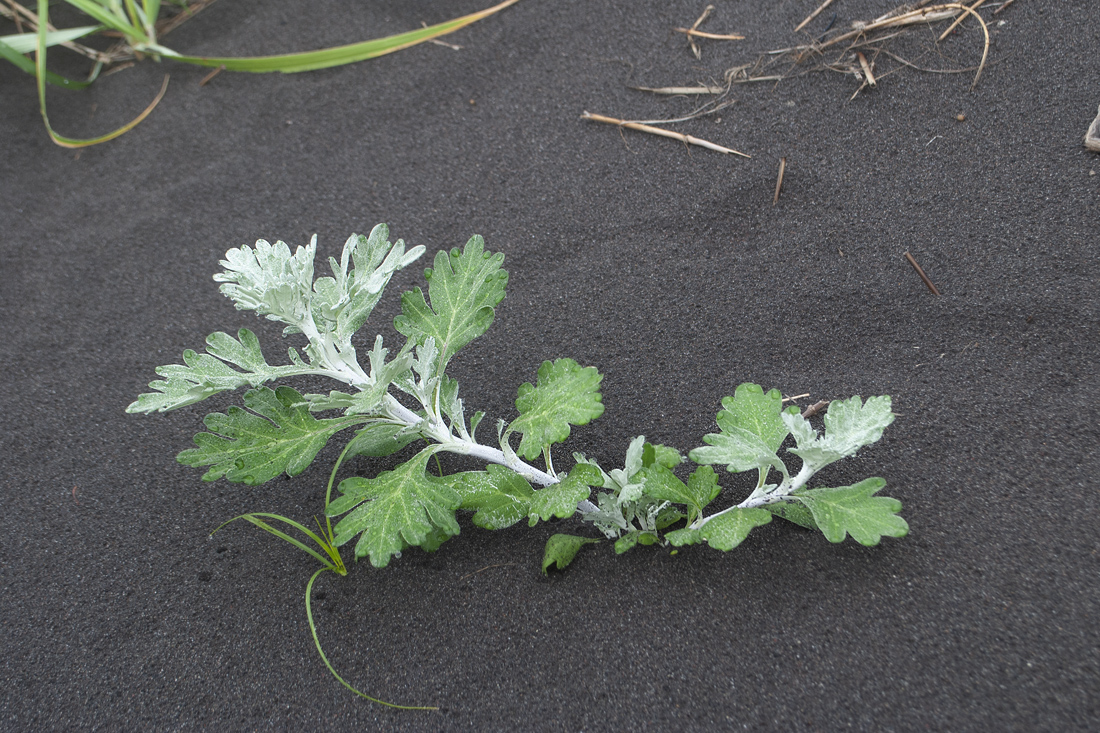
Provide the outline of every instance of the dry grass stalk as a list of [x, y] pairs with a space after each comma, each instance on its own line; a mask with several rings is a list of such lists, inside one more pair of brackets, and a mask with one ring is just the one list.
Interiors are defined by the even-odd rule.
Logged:
[[993, 15], [996, 15], [1003, 11], [1006, 8], [1012, 4], [1016, 0], [1005, 0], [1001, 5], [1001, 6], [994, 10]]
[[[975, 10], [986, 0], [973, 0], [969, 6], [958, 2], [940, 2], [933, 5], [934, 0], [917, 0], [917, 2], [900, 6], [870, 22], [853, 23], [854, 28], [823, 40], [761, 53], [755, 62], [728, 69], [724, 75], [725, 87], [718, 91], [717, 85], [705, 84], [693, 87], [640, 88], [655, 93], [705, 94], [708, 88], [720, 97], [729, 93], [733, 85], [758, 81], [778, 81], [812, 71], [829, 70], [857, 76], [862, 82], [852, 99], [865, 87], [873, 85], [897, 69], [875, 75], [874, 60], [881, 53], [903, 66], [932, 73], [951, 73], [976, 72], [970, 89], [977, 85], [988, 59], [990, 43], [988, 26]], [[931, 69], [918, 66], [890, 52], [881, 44], [905, 34], [914, 26], [925, 25], [949, 19], [960, 20], [972, 15], [980, 25], [984, 38], [981, 60], [977, 66], [964, 69]], [[831, 61], [826, 59], [826, 51], [844, 43], [843, 51]], [[787, 63], [791, 67], [783, 73], [767, 73], [778, 63]], [[803, 64], [813, 58], [821, 59], [816, 66], [807, 69]], [[803, 71], [793, 72], [798, 66], [803, 66]]]
[[[960, 14], [958, 18], [945, 30], [937, 40], [937, 42], [942, 42], [965, 18], [965, 14]], [[987, 0], [976, 0], [969, 8], [969, 10], [974, 11], [983, 4]]]
[[720, 94], [727, 91], [727, 87], [698, 85], [700, 86], [682, 87], [662, 87], [658, 88], [642, 87], [630, 87], [631, 89], [648, 92], [661, 95], [685, 95]]
[[592, 113], [586, 111], [581, 115], [583, 119], [610, 124], [652, 134], [679, 140], [687, 144], [699, 146], [722, 153], [736, 155], [747, 158], [752, 157], [735, 150], [692, 136], [668, 130], [639, 122], [634, 122]]
[[700, 31], [694, 29], [682, 28], [678, 27], [673, 29], [676, 32], [684, 33], [690, 37], [694, 37], [718, 40], [744, 40], [745, 36], [738, 34], [717, 34]]
[[835, 0], [826, 0], [816, 9], [798, 25], [793, 29], [796, 33], [800, 31], [830, 5]]
[[[698, 29], [700, 25], [704, 22], [713, 10], [715, 9], [713, 5], [707, 5], [705, 9], [692, 26], [691, 30], [694, 31]], [[689, 44], [692, 51], [697, 60], [701, 60], [701, 51], [694, 39], [689, 33], [688, 38]]]

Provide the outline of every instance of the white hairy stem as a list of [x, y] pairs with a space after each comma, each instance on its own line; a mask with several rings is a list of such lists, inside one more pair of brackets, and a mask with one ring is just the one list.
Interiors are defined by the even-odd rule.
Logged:
[[[509, 460], [502, 450], [457, 437], [443, 424], [434, 421], [424, 429], [426, 436], [438, 442], [443, 450], [459, 454], [472, 456], [490, 462], [506, 466], [530, 481], [544, 487], [559, 483], [559, 479], [526, 463], [514, 456]], [[424, 422], [418, 415], [404, 406], [391, 395], [387, 395], [385, 406], [392, 417], [410, 426]]]
[[811, 476], [815, 473], [814, 469], [804, 463], [800, 471], [792, 478], [786, 478], [780, 485], [770, 492], [759, 494], [755, 493], [743, 502], [711, 515], [697, 519], [690, 527], [690, 529], [700, 529], [711, 520], [736, 509], [757, 508], [786, 501], [790, 494], [804, 486]]

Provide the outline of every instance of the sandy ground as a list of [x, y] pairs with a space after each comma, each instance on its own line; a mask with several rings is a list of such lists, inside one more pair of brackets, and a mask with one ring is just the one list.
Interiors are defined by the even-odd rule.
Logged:
[[[171, 73], [167, 97], [144, 123], [114, 142], [74, 153], [51, 144], [42, 127], [31, 77], [0, 67], [0, 220], [2, 558], [0, 728], [7, 730], [842, 730], [1059, 731], [1099, 729], [1097, 400], [1100, 157], [1081, 141], [1100, 104], [1100, 17], [1094, 0], [1019, 0], [991, 19], [990, 63], [971, 92], [972, 74], [925, 74], [879, 56], [879, 86], [860, 92], [854, 76], [825, 72], [734, 88], [734, 106], [675, 128], [751, 154], [746, 160], [579, 119], [583, 110], [637, 120], [685, 115], [692, 100], [658, 98], [629, 87], [708, 83], [764, 51], [800, 42], [791, 29], [818, 4], [809, 0], [721, 1], [703, 29], [746, 34], [744, 42], [704, 42], [697, 61], [673, 27], [692, 24], [704, 3], [660, 0], [526, 1], [446, 39], [461, 50], [430, 44], [354, 66], [290, 76], [223, 73], [201, 87], [206, 70], [148, 61], [78, 92], [49, 91], [51, 120], [67, 136], [102, 134], [137, 114]], [[313, 560], [246, 525], [207, 536], [220, 522], [245, 511], [276, 511], [305, 521], [320, 511], [335, 444], [305, 474], [256, 487], [207, 482], [174, 461], [208, 412], [236, 403], [237, 395], [150, 418], [123, 412], [163, 365], [217, 330], [256, 329], [272, 358], [285, 348], [276, 326], [235, 310], [210, 279], [224, 250], [263, 238], [304, 245], [317, 232], [323, 256], [380, 221], [411, 245], [450, 249], [477, 232], [505, 256], [512, 280], [492, 330], [465, 350], [451, 368], [470, 407], [511, 419], [515, 392], [543, 360], [567, 356], [602, 369], [606, 413], [565, 445], [616, 466], [633, 435], [690, 450], [712, 429], [720, 399], [746, 380], [817, 399], [890, 393], [898, 417], [881, 442], [820, 474], [827, 486], [881, 475], [904, 505], [911, 535], [873, 547], [838, 544], [780, 521], [759, 529], [736, 551], [586, 548], [569, 571], [544, 578], [538, 564], [550, 533], [591, 531], [574, 519], [491, 533], [469, 523], [434, 556], [411, 550], [384, 571], [361, 564], [347, 577], [319, 580], [314, 602], [321, 639], [338, 669], [359, 688], [396, 703], [441, 705], [439, 713], [393, 712], [355, 698], [333, 680], [314, 652], [301, 600]], [[310, 49], [394, 33], [481, 8], [479, 2], [269, 3], [219, 2], [167, 38], [168, 46], [196, 54], [243, 55]], [[888, 48], [922, 66], [975, 66], [982, 39], [973, 20], [933, 51], [935, 32], [921, 28]], [[415, 266], [395, 277], [371, 324], [392, 343], [400, 291], [423, 282]], [[841, 0], [806, 28], [820, 35], [835, 9], [837, 28], [891, 9], [880, 0]], [[910, 251], [943, 294], [934, 297], [902, 256]], [[371, 476], [394, 461], [357, 459], [349, 471]], [[724, 501], [744, 495], [743, 482], [726, 475]], [[780, 157], [788, 161], [779, 204], [772, 203]], [[56, 53], [59, 71], [86, 68]]]

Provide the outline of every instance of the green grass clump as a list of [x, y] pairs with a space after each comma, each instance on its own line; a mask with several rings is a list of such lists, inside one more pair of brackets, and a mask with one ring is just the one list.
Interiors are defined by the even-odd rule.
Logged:
[[[167, 74], [160, 91], [150, 105], [129, 123], [107, 134], [87, 139], [76, 139], [59, 135], [50, 124], [46, 109], [45, 88], [46, 83], [69, 89], [81, 89], [93, 83], [103, 66], [148, 56], [201, 66], [252, 73], [297, 73], [353, 63], [395, 52], [453, 32], [502, 10], [519, 0], [506, 0], [489, 8], [435, 25], [377, 39], [308, 52], [252, 57], [201, 57], [182, 54], [160, 44], [160, 37], [214, 0], [196, 0], [189, 5], [177, 2], [181, 9], [177, 15], [162, 17], [161, 0], [63, 0], [69, 5], [87, 15], [98, 24], [59, 29], [50, 29], [48, 0], [37, 0], [37, 14], [13, 0], [5, 13], [20, 27], [26, 25], [37, 31], [0, 36], [0, 56], [24, 71], [36, 77], [42, 117], [47, 131], [53, 141], [62, 147], [81, 148], [114, 139], [136, 126], [158, 105], [168, 87]], [[46, 70], [47, 49], [59, 44], [95, 60], [95, 65], [87, 81], [76, 81]], [[98, 33], [117, 36], [122, 39], [105, 53], [76, 43], [79, 38]], [[35, 52], [34, 60], [26, 56]]]

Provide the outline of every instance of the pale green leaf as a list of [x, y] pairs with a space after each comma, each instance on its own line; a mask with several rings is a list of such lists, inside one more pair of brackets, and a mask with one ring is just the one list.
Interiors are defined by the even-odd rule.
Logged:
[[387, 422], [372, 422], [360, 430], [349, 443], [348, 456], [361, 455], [373, 457], [384, 457], [396, 452], [418, 438], [417, 434], [408, 432], [402, 433], [406, 426]]
[[729, 472], [734, 473], [755, 469], [764, 470], [773, 467], [780, 471], [785, 471], [785, 467], [772, 448], [757, 435], [745, 429], [730, 425], [717, 434], [706, 434], [703, 440], [709, 445], [696, 448], [689, 452], [689, 456], [694, 462], [705, 465], [724, 464]]
[[[45, 35], [47, 48], [78, 39], [89, 34], [100, 30], [103, 26], [83, 26], [52, 31], [48, 31]], [[35, 32], [0, 36], [0, 43], [4, 44], [18, 53], [23, 54], [31, 53], [36, 49], [39, 35]]]
[[355, 550], [357, 557], [369, 556], [371, 564], [376, 567], [385, 567], [393, 556], [409, 546], [424, 546], [433, 550], [441, 543], [441, 534], [452, 537], [460, 532], [454, 513], [461, 503], [460, 495], [451, 487], [450, 479], [434, 477], [426, 473], [426, 463], [437, 448], [429, 446], [408, 461], [371, 479], [360, 477], [347, 478], [339, 484], [342, 495], [328, 506], [328, 516], [351, 512], [336, 524], [334, 545], [341, 546], [360, 534]]
[[456, 475], [453, 487], [462, 499], [461, 509], [477, 510], [472, 521], [478, 526], [488, 529], [502, 529], [512, 525], [528, 515], [531, 501], [535, 493], [526, 479], [508, 468], [495, 464], [489, 464], [486, 471], [468, 472]]
[[246, 392], [243, 399], [247, 411], [233, 406], [225, 413], [210, 413], [203, 421], [209, 432], [196, 434], [194, 440], [198, 447], [180, 452], [178, 462], [194, 467], [211, 465], [202, 480], [211, 481], [224, 477], [230, 481], [253, 485], [262, 483], [283, 473], [293, 476], [302, 472], [334, 433], [361, 422], [351, 418], [341, 418], [318, 420], [310, 414], [302, 396], [292, 388], [283, 386], [274, 391], [265, 387]]
[[880, 439], [885, 428], [893, 422], [895, 416], [891, 411], [891, 398], [887, 396], [871, 397], [864, 404], [858, 395], [846, 400], [832, 401], [825, 417], [825, 433], [820, 437], [805, 418], [796, 413], [783, 413], [781, 417], [796, 439], [796, 447], [790, 451], [800, 457], [815, 472], [843, 457], [853, 455], [860, 448]]
[[[255, 386], [279, 377], [312, 372], [311, 367], [294, 365], [275, 367], [268, 365], [263, 356], [258, 341], [253, 333], [247, 329], [240, 329], [237, 340], [223, 332], [212, 333], [206, 340], [208, 354], [200, 354], [188, 349], [183, 354], [184, 364], [157, 367], [156, 372], [166, 380], [150, 382], [149, 386], [157, 392], [143, 394], [126, 409], [129, 413], [173, 410], [205, 399], [217, 393], [245, 386]], [[237, 371], [224, 362], [241, 367], [244, 371]]]
[[717, 420], [721, 433], [704, 435], [704, 441], [709, 445], [694, 449], [688, 454], [692, 460], [701, 464], [726, 464], [728, 471], [734, 473], [758, 468], [761, 474], [761, 484], [771, 466], [785, 473], [785, 466], [775, 454], [789, 431], [781, 418], [782, 398], [779, 390], [772, 390], [766, 394], [758, 385], [747, 383], [738, 386], [733, 397], [727, 396], [722, 400], [723, 410], [718, 413]]
[[591, 492], [590, 487], [602, 485], [602, 473], [597, 467], [583, 463], [575, 465], [566, 477], [561, 482], [536, 491], [529, 504], [529, 525], [534, 526], [540, 519], [548, 520], [554, 517], [563, 518], [573, 515], [577, 510], [578, 503], [587, 499]]
[[539, 457], [546, 446], [566, 440], [570, 434], [570, 425], [584, 425], [603, 414], [604, 408], [599, 388], [602, 377], [595, 367], [581, 367], [571, 359], [559, 359], [553, 362], [545, 361], [538, 370], [536, 386], [526, 382], [519, 389], [515, 405], [521, 415], [508, 426], [511, 431], [521, 432], [523, 436], [517, 453], [528, 460]]
[[908, 533], [908, 526], [905, 520], [896, 514], [902, 509], [901, 501], [888, 497], [872, 496], [885, 485], [885, 481], [878, 477], [866, 479], [852, 486], [797, 491], [792, 494], [809, 508], [815, 522], [829, 541], [836, 543], [841, 542], [847, 534], [861, 544], [869, 546], [878, 545], [882, 536], [903, 537]]
[[709, 520], [699, 529], [687, 528], [666, 533], [666, 540], [674, 546], [683, 546], [705, 541], [713, 548], [725, 551], [731, 550], [740, 544], [755, 527], [765, 525], [771, 521], [772, 513], [760, 508], [733, 508]]
[[759, 437], [773, 452], [777, 451], [788, 434], [788, 430], [780, 416], [782, 409], [782, 396], [779, 390], [773, 389], [766, 393], [758, 384], [744, 383], [737, 387], [733, 396], [726, 396], [722, 401], [723, 410], [717, 414], [717, 424], [724, 430], [735, 427], [745, 430]]
[[473, 236], [461, 252], [456, 248], [449, 253], [442, 251], [437, 253], [433, 267], [426, 270], [429, 304], [420, 288], [402, 294], [402, 314], [395, 318], [394, 325], [397, 331], [420, 344], [433, 337], [440, 354], [438, 373], [442, 373], [453, 354], [488, 329], [495, 317], [495, 307], [504, 297], [509, 274], [500, 268], [504, 254], [486, 252], [481, 236]]
[[565, 534], [556, 534], [551, 536], [546, 545], [542, 565], [543, 574], [548, 574], [548, 570], [553, 564], [560, 570], [565, 568], [571, 563], [582, 546], [586, 544], [597, 543], [601, 540]]
[[310, 314], [310, 304], [313, 282], [316, 235], [307, 247], [298, 247], [293, 255], [282, 240], [273, 245], [262, 239], [257, 241], [254, 249], [246, 245], [228, 250], [221, 264], [226, 271], [213, 275], [214, 280], [222, 283], [220, 291], [233, 300], [238, 310], [253, 310], [269, 319], [288, 324], [287, 333], [298, 332]]

